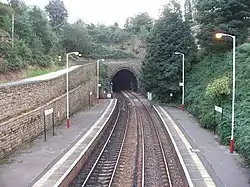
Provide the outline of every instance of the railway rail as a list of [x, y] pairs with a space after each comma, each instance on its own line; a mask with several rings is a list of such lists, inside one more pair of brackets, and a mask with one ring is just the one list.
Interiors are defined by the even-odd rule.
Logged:
[[97, 158], [90, 167], [79, 174], [83, 176], [77, 183], [79, 185], [71, 185], [72, 187], [79, 186], [83, 187], [86, 186], [139, 186], [137, 187], [152, 186], [183, 187], [189, 186], [185, 182], [184, 176], [182, 172], [177, 160], [174, 158], [174, 151], [171, 147], [171, 142], [165, 142], [170, 140], [166, 138], [166, 132], [162, 126], [162, 122], [161, 121], [153, 109], [144, 103], [138, 95], [132, 92], [123, 92], [123, 98], [119, 98], [122, 102], [117, 119], [112, 129], [109, 134], [105, 143], [99, 152]]
[[[142, 130], [143, 134], [145, 134], [147, 138], [142, 138], [145, 139], [143, 152], [144, 157], [143, 160], [143, 167], [145, 167], [142, 171], [142, 175], [147, 177], [143, 177], [143, 180], [142, 183], [144, 187], [144, 183], [148, 186], [155, 186], [156, 181], [157, 182], [159, 186], [167, 186], [172, 187], [172, 181], [171, 176], [169, 171], [169, 167], [167, 162], [165, 153], [159, 133], [155, 125], [155, 121], [154, 120], [151, 116], [151, 114], [148, 109], [138, 96], [132, 92], [127, 92], [130, 96], [135, 102], [137, 106], [138, 110], [138, 114], [144, 126], [144, 129], [142, 125]], [[152, 159], [157, 162], [153, 163]]]

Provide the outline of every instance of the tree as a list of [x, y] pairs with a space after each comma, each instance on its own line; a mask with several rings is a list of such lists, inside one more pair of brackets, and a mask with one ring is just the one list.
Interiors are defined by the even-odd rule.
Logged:
[[48, 12], [50, 20], [52, 26], [55, 27], [62, 25], [67, 17], [68, 17], [68, 13], [66, 8], [65, 7], [64, 2], [60, 0], [50, 0], [49, 4], [46, 6], [45, 7], [46, 12]]
[[[197, 8], [198, 14], [197, 20], [200, 26], [200, 31], [197, 36], [199, 40], [199, 44], [203, 47], [209, 50], [220, 48], [228, 48], [229, 45], [231, 49], [231, 41], [227, 42], [223, 42], [215, 40], [214, 36], [216, 32], [223, 32], [237, 36], [237, 43], [239, 44], [243, 43], [246, 39], [248, 34], [248, 29], [250, 26], [250, 0], [244, 0], [212, 0], [208, 1], [206, 0], [198, 0], [197, 4]], [[224, 39], [227, 41], [229, 39]]]
[[185, 0], [184, 10], [185, 12], [184, 11], [185, 17], [185, 21], [191, 25], [193, 21], [192, 8], [191, 0]]
[[0, 28], [4, 29], [5, 31], [10, 32], [11, 30], [11, 17], [13, 10], [13, 9], [6, 5], [0, 2], [0, 16], [1, 14], [0, 21]]
[[133, 18], [127, 18], [127, 19], [124, 26], [127, 30], [134, 33], [134, 34], [138, 34], [144, 26], [144, 28], [149, 32], [152, 27], [153, 23], [153, 19], [151, 18], [147, 12], [143, 13], [141, 13], [137, 15]]
[[143, 63], [142, 68], [142, 81], [144, 89], [147, 91], [153, 92], [160, 100], [164, 101], [168, 101], [170, 93], [180, 94], [180, 90], [179, 83], [181, 81], [182, 71], [182, 62], [180, 56], [174, 55], [176, 51], [185, 53], [186, 57], [186, 64], [185, 68], [188, 68], [190, 61], [187, 60], [191, 58], [190, 54], [194, 55], [196, 51], [196, 46], [194, 42], [194, 38], [192, 37], [190, 28], [187, 23], [182, 20], [182, 14], [180, 9], [181, 5], [174, 0], [171, 0], [171, 2], [165, 6], [161, 16], [159, 20], [157, 20], [153, 28], [150, 33], [149, 37], [147, 41], [147, 54]]
[[90, 40], [92, 40], [88, 33], [88, 31], [84, 24], [79, 23], [75, 23], [71, 25], [69, 24], [65, 25], [64, 30], [63, 45], [67, 52], [68, 51], [78, 51], [82, 53], [80, 54], [84, 54], [88, 52], [90, 45], [92, 41]]
[[34, 6], [30, 12], [29, 11], [31, 24], [34, 32], [38, 38], [42, 43], [44, 47], [45, 54], [48, 54], [53, 46], [52, 31], [45, 14], [44, 13], [39, 7], [35, 6]]
[[21, 5], [23, 3], [19, 0], [8, 0], [9, 3], [11, 7], [12, 8], [16, 11], [18, 11], [18, 9]]

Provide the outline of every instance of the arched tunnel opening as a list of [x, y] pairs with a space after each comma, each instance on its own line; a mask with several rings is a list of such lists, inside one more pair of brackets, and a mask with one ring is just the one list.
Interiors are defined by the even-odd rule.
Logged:
[[115, 92], [119, 92], [123, 90], [130, 90], [137, 91], [138, 89], [138, 82], [136, 77], [134, 73], [127, 69], [121, 69], [123, 70], [119, 70], [114, 76], [112, 80], [113, 85], [112, 86], [113, 91]]

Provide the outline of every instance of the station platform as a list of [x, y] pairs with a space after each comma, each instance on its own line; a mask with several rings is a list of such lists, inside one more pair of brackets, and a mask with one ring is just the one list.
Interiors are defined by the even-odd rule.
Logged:
[[181, 156], [187, 173], [194, 187], [238, 187], [249, 187], [250, 185], [248, 181], [250, 174], [250, 170], [244, 166], [244, 162], [242, 158], [236, 153], [231, 154], [228, 147], [223, 146], [219, 144], [218, 139], [213, 133], [205, 129], [201, 128], [198, 121], [190, 114], [177, 109], [168, 107], [154, 106], [157, 112], [159, 113], [172, 137], [173, 138]]
[[78, 159], [86, 152], [97, 136], [101, 132], [112, 113], [117, 103], [116, 99], [110, 99], [106, 100], [100, 100], [100, 102], [89, 110], [79, 112], [71, 117], [71, 127], [67, 129], [65, 124], [55, 127], [55, 136], [52, 135], [52, 130], [47, 131], [47, 140], [45, 143], [43, 135], [39, 136], [33, 143], [28, 144], [22, 149], [0, 164], [0, 187], [9, 187], [42, 186], [51, 187], [60, 183], [63, 179], [63, 175], [67, 174], [74, 163]]

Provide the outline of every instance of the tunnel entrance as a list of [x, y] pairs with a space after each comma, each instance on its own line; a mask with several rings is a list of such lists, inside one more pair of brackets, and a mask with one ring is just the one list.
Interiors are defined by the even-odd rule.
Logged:
[[119, 92], [123, 90], [130, 90], [137, 91], [138, 87], [138, 84], [137, 79], [134, 73], [127, 69], [121, 69], [123, 70], [119, 70], [114, 76], [112, 80], [113, 86], [113, 91], [115, 92]]

